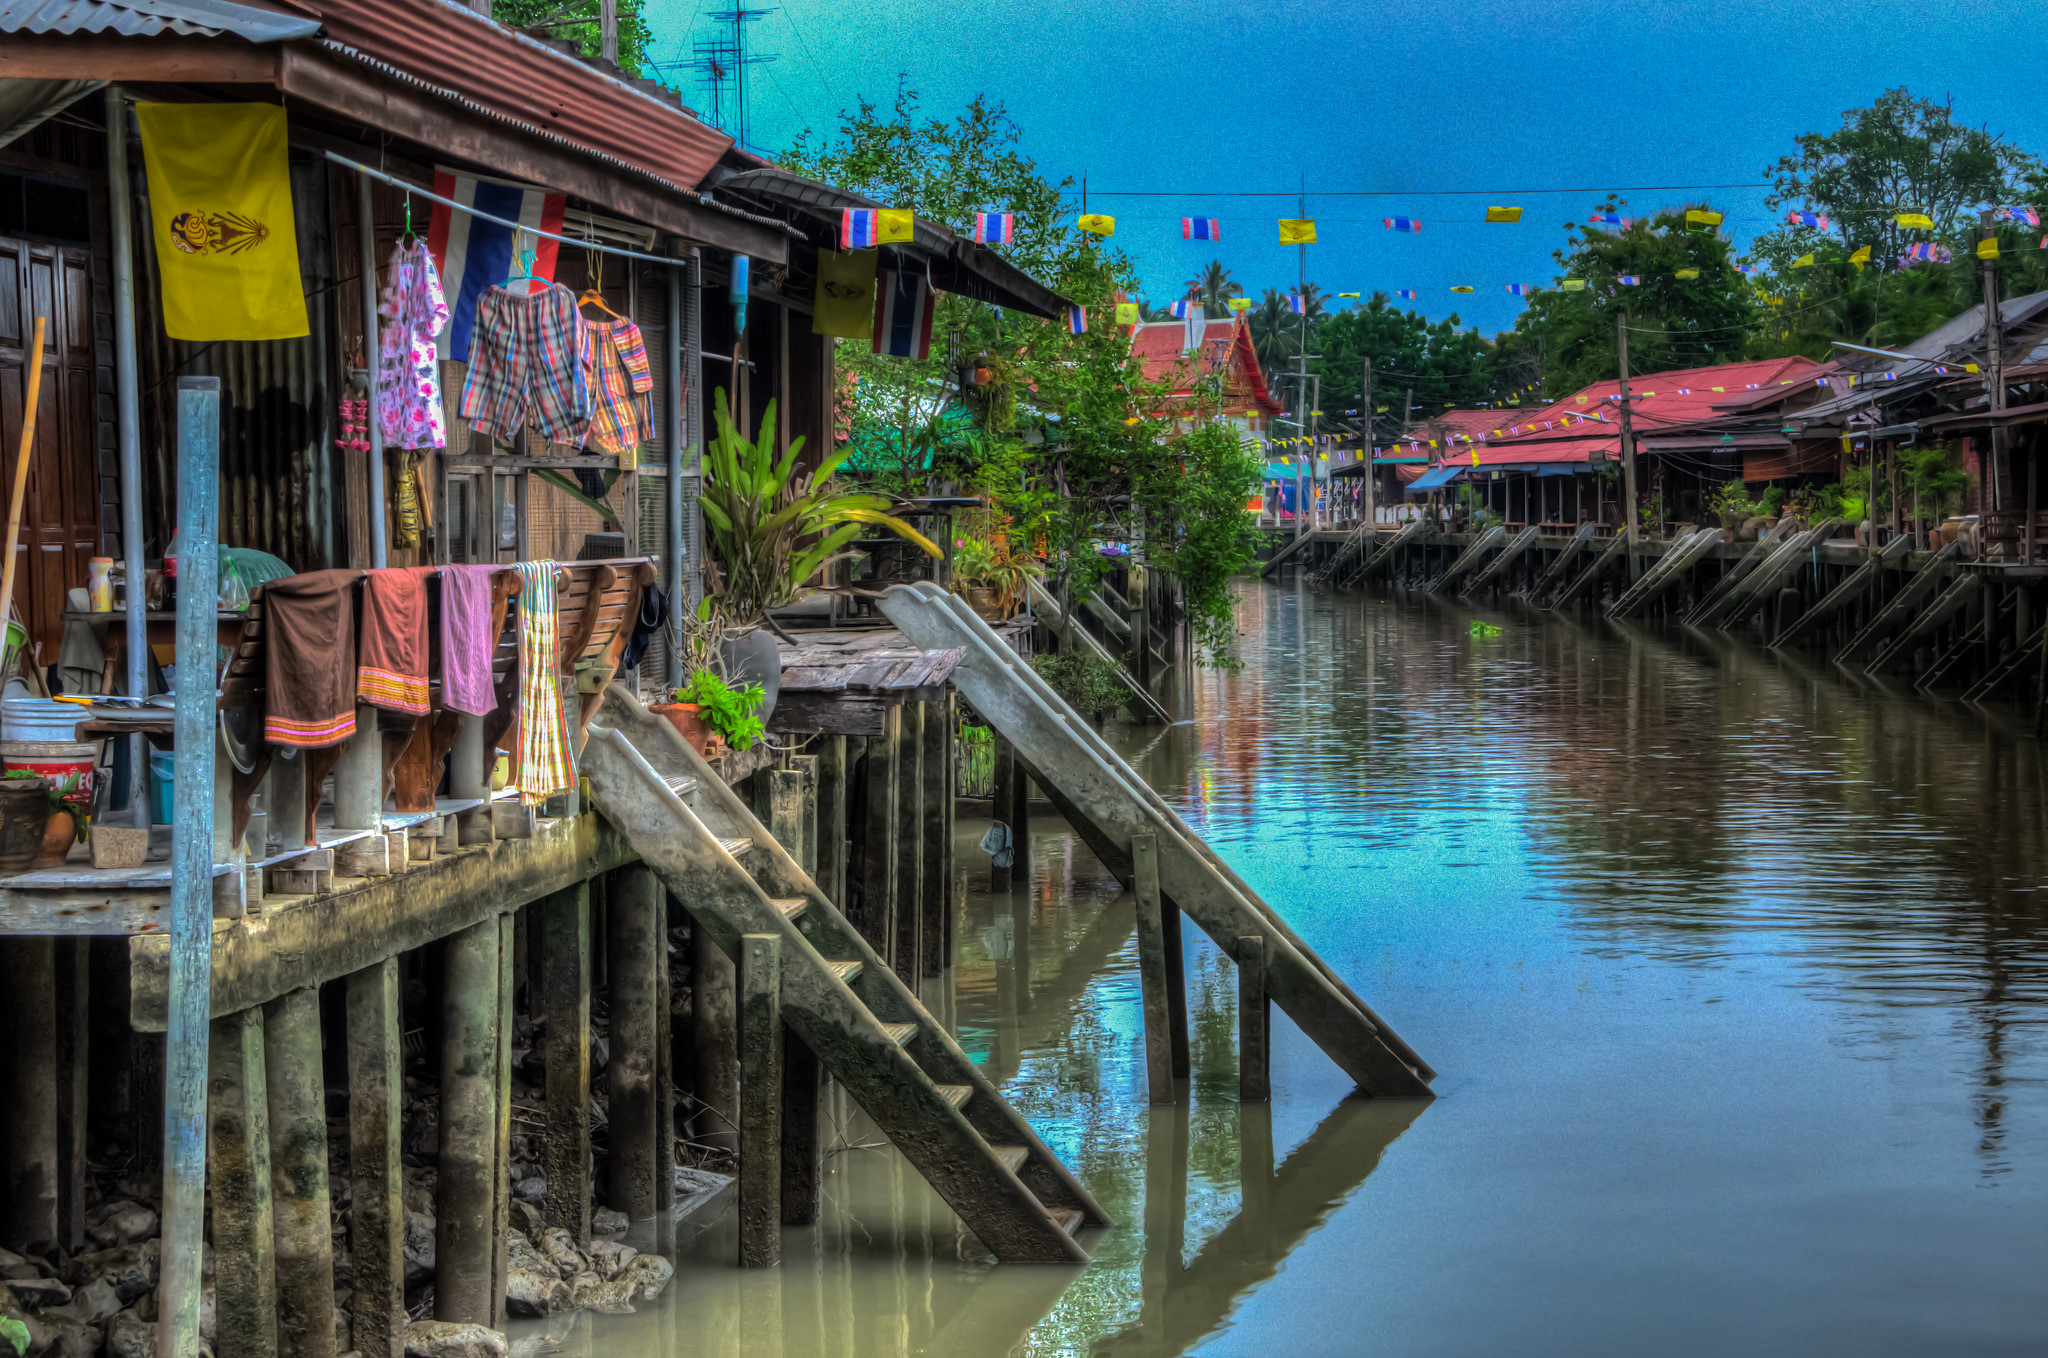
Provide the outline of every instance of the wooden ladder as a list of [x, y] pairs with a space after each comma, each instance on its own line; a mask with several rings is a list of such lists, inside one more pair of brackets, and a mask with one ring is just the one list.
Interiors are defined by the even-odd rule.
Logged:
[[1090, 1257], [1074, 1233], [1083, 1226], [1109, 1226], [1110, 1218], [937, 1021], [735, 794], [668, 724], [616, 685], [608, 689], [581, 756], [593, 802], [723, 951], [739, 960], [746, 937], [779, 938], [780, 1013], [789, 1032], [803, 1041], [988, 1249], [1002, 1262], [1082, 1263]]

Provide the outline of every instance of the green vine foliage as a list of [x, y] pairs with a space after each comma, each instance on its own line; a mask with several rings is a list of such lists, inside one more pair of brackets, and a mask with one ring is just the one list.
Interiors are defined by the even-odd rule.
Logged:
[[764, 732], [764, 724], [756, 712], [766, 693], [760, 683], [748, 683], [735, 689], [710, 670], [698, 670], [673, 694], [676, 702], [698, 704], [704, 724], [723, 737], [734, 750], [748, 751]]
[[1032, 658], [1033, 668], [1057, 694], [1082, 715], [1094, 719], [1105, 715], [1132, 698], [1133, 694], [1119, 681], [1115, 667], [1090, 653], [1068, 651], [1055, 654], [1041, 654]]
[[24, 1322], [14, 1317], [0, 1317], [0, 1340], [6, 1341], [17, 1355], [26, 1354], [31, 1342], [31, 1335]]

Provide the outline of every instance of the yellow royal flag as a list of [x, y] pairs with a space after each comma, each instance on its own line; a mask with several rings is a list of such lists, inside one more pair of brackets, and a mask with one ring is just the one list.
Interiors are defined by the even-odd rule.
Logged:
[[266, 104], [136, 104], [141, 131], [167, 334], [172, 338], [197, 341], [282, 339], [309, 334], [288, 171], [286, 117], [282, 107]]
[[1860, 272], [1870, 260], [1872, 247], [1867, 245], [1859, 248], [1850, 255], [1849, 260]]
[[1899, 227], [1911, 229], [1933, 230], [1933, 225], [1931, 218], [1927, 214], [1911, 213], [1896, 215], [1895, 222]]
[[1996, 259], [2000, 257], [1999, 245], [1996, 238], [1986, 238], [1977, 242], [1976, 251], [1977, 257], [1981, 259]]
[[1316, 243], [1317, 238], [1314, 220], [1280, 219], [1278, 223], [1279, 233], [1279, 245], [1301, 245]]
[[1561, 288], [1565, 291], [1581, 291], [1586, 289], [1588, 280], [1576, 278], [1561, 279]]
[[1234, 297], [1227, 300], [1227, 308], [1234, 312], [1242, 312], [1250, 310], [1253, 305], [1252, 299], [1245, 297]]
[[868, 337], [872, 334], [877, 278], [877, 254], [871, 250], [837, 251], [821, 248], [818, 252], [818, 279], [814, 302], [813, 333], [850, 338]]
[[1791, 266], [1792, 268], [1813, 267], [1815, 264], [1815, 257], [1811, 254], [1806, 254], [1795, 260]]
[[1473, 293], [1476, 289], [1471, 285], [1452, 285], [1449, 290], [1454, 293]]
[[914, 239], [914, 211], [907, 209], [882, 208], [875, 212], [877, 244], [909, 243]]
[[1675, 276], [1680, 279], [1697, 279], [1701, 275], [1701, 270], [1697, 268], [1684, 268], [1676, 271]]
[[1489, 206], [1486, 211], [1485, 221], [1489, 223], [1517, 223], [1521, 220], [1522, 209], [1518, 207]]
[[1115, 304], [1115, 324], [1122, 325], [1137, 325], [1140, 321], [1140, 308], [1136, 302], [1120, 302]]
[[1115, 220], [1113, 216], [1097, 214], [1082, 214], [1078, 219], [1079, 229], [1089, 233], [1104, 236], [1114, 235]]
[[1687, 210], [1686, 216], [1687, 225], [1719, 226], [1723, 220], [1723, 214], [1705, 210]]

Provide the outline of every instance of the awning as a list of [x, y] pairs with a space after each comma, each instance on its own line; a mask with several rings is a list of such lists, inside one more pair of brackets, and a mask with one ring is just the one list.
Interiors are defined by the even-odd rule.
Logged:
[[1961, 432], [1964, 428], [1981, 427], [2002, 427], [2027, 424], [2048, 420], [2048, 403], [2037, 403], [2024, 406], [2012, 407], [1995, 413], [1986, 408], [1970, 412], [1927, 419], [1919, 421], [1921, 428], [1939, 428], [1945, 433]]
[[164, 32], [209, 38], [229, 34], [257, 44], [309, 37], [321, 29], [320, 19], [222, 0], [18, 0], [0, 6], [0, 32], [73, 35], [80, 33], [151, 37]]
[[1424, 492], [1440, 488], [1458, 479], [1468, 468], [1451, 466], [1437, 468], [1425, 473], [1407, 486], [1406, 490], [1410, 493]]

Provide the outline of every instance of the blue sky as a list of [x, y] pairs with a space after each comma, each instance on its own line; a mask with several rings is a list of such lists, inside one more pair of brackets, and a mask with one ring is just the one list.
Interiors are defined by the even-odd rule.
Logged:
[[[1207, 259], [1220, 257], [1250, 292], [1294, 284], [1295, 250], [1277, 245], [1275, 219], [1295, 215], [1293, 198], [1222, 198], [1222, 192], [1295, 192], [1305, 175], [1321, 242], [1308, 253], [1308, 276], [1332, 292], [1417, 287], [1416, 307], [1434, 319], [1456, 313], [1488, 334], [1511, 325], [1521, 304], [1503, 285], [1548, 282], [1565, 221], [1583, 218], [1609, 187], [1755, 183], [1800, 132], [1833, 129], [1843, 112], [1900, 83], [1927, 97], [1953, 96], [1959, 115], [2048, 155], [2048, 96], [2039, 0], [1878, 0], [1854, 5], [1818, 0], [1669, 0], [1651, 6], [1595, 0], [1341, 3], [1313, 0], [880, 0], [788, 0], [749, 28], [752, 49], [778, 58], [752, 70], [753, 148], [772, 154], [803, 127], [828, 128], [858, 94], [887, 104], [901, 73], [935, 113], [954, 110], [979, 91], [1004, 102], [1024, 130], [1026, 149], [1051, 176], [1088, 176], [1091, 210], [1112, 213], [1154, 301], [1167, 300]], [[656, 60], [688, 59], [691, 40], [714, 35], [709, 6], [649, 0]], [[1725, 210], [1738, 242], [1770, 226], [1759, 188], [1691, 194], [1682, 190], [1627, 193], [1634, 212], [1706, 195]], [[1221, 243], [1182, 242], [1179, 217], [1221, 217]], [[1482, 225], [1489, 204], [1523, 206], [1521, 225]], [[1379, 219], [1399, 212], [1424, 221], [1418, 237], [1386, 232]], [[1318, 196], [1315, 190], [1391, 190], [1391, 197]], [[1169, 197], [1116, 197], [1118, 190], [1168, 191]], [[685, 81], [686, 103], [704, 97]]]

